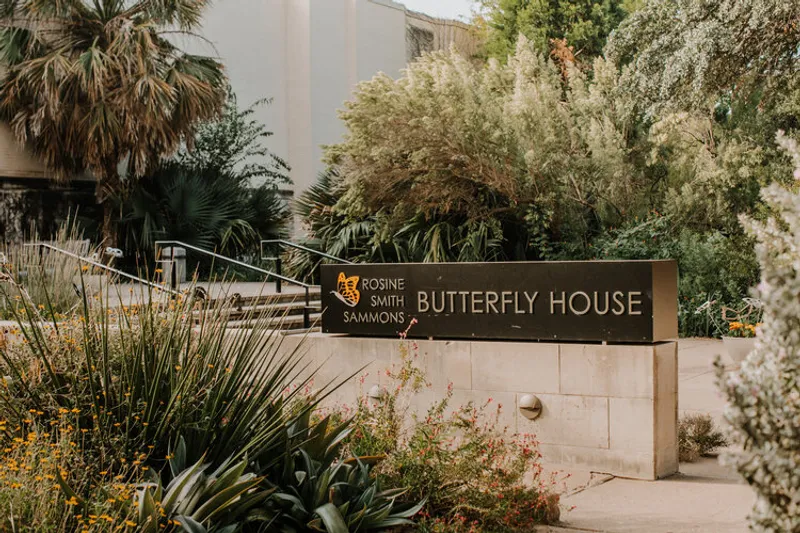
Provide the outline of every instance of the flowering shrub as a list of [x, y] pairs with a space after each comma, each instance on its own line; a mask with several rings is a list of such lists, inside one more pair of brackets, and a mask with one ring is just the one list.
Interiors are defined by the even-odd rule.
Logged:
[[480, 406], [472, 403], [452, 408], [453, 390], [451, 385], [443, 398], [433, 403], [424, 414], [410, 414], [410, 399], [427, 387], [424, 374], [415, 364], [416, 355], [404, 349], [401, 363], [395, 368], [386, 371], [393, 384], [392, 388], [376, 402], [362, 397], [353, 416], [355, 429], [348, 443], [349, 453], [355, 456], [386, 456], [378, 465], [378, 474], [392, 486], [408, 487], [408, 497], [415, 501], [428, 498], [419, 522], [420, 531], [465, 532], [503, 532], [530, 531], [534, 524], [557, 520], [559, 514], [557, 498], [549, 494], [550, 483], [543, 476], [537, 442], [532, 435], [510, 435], [498, 425], [502, 406], [490, 400]]
[[[35, 304], [24, 286], [14, 283], [15, 295], [0, 290], [0, 298], [15, 300], [17, 325], [0, 334], [0, 473], [0, 521], [0, 531], [132, 531], [261, 532], [265, 525], [300, 521], [301, 528], [346, 533], [336, 515], [341, 511], [352, 531], [383, 529], [384, 524], [402, 524], [418, 512], [418, 505], [395, 500], [403, 492], [386, 483], [379, 485], [368, 466], [350, 469], [320, 459], [338, 457], [337, 445], [324, 445], [321, 457], [317, 452], [328, 425], [308, 423], [317, 401], [303, 394], [309, 387], [297, 350], [281, 350], [282, 337], [268, 324], [268, 316], [253, 318], [249, 329], [228, 330], [231, 304], [207, 306], [200, 312], [193, 298], [169, 298], [155, 292], [140, 295], [141, 305], [107, 307], [108, 298], [82, 298], [81, 313], [61, 317]], [[351, 505], [334, 512], [333, 491], [312, 491], [308, 487], [324, 486], [327, 478], [335, 491], [346, 493]], [[283, 505], [295, 490], [308, 497], [303, 512]], [[348, 433], [348, 420], [338, 430]], [[301, 458], [313, 462], [311, 469]]]
[[[60, 532], [64, 531], [105, 532], [113, 529], [131, 531], [136, 524], [130, 504], [133, 491], [133, 484], [148, 467], [133, 464], [137, 459], [118, 458], [126, 464], [115, 474], [108, 470], [108, 465], [94, 457], [84, 447], [85, 429], [78, 427], [79, 414], [67, 411], [43, 424], [35, 422], [32, 417], [40, 413], [34, 413], [20, 425], [11, 427], [5, 419], [0, 419], [0, 514], [0, 531]], [[79, 492], [84, 496], [79, 500], [74, 490]]]
[[[797, 252], [797, 240], [800, 235], [800, 194], [774, 185], [762, 192], [773, 208], [773, 217], [763, 223], [747, 222], [747, 226], [758, 238], [757, 252], [762, 270], [762, 278], [757, 290], [758, 296], [763, 303], [764, 323], [755, 342], [755, 349], [741, 365], [741, 369], [727, 375], [720, 360], [716, 362], [718, 382], [730, 403], [725, 416], [732, 427], [731, 438], [735, 450], [726, 457], [755, 490], [758, 499], [750, 517], [752, 529], [756, 531], [775, 532], [800, 531], [800, 446], [800, 389], [797, 384], [800, 379], [800, 309], [797, 296], [800, 292], [800, 257]], [[800, 178], [800, 150], [795, 142], [779, 135], [779, 140], [795, 162], [795, 177]]]
[[729, 323], [729, 328], [725, 336], [743, 338], [751, 338], [755, 337], [757, 333], [757, 328], [762, 324], [751, 324], [735, 321]]
[[[0, 362], [0, 375], [12, 376], [7, 393], [0, 390], [0, 412], [12, 423], [21, 424], [21, 414], [33, 410], [49, 417], [63, 409], [79, 409], [87, 446], [101, 456], [130, 455], [144, 450], [153, 466], [163, 466], [170, 447], [181, 435], [186, 441], [192, 463], [205, 454], [207, 461], [217, 464], [246, 450], [257, 460], [275, 444], [275, 432], [283, 425], [283, 402], [298, 396], [298, 391], [283, 397], [285, 383], [304, 380], [297, 378], [296, 353], [278, 356], [279, 343], [274, 331], [269, 331], [264, 318], [254, 319], [254, 330], [227, 331], [228, 304], [213, 308], [200, 315], [198, 328], [191, 319], [196, 303], [188, 297], [170, 302], [155, 293], [134, 296], [153, 302], [134, 307], [107, 308], [103, 298], [86, 299], [81, 313], [57, 322], [40, 310], [20, 292], [23, 313], [17, 325], [17, 339]], [[252, 397], [261, 399], [254, 410]]]

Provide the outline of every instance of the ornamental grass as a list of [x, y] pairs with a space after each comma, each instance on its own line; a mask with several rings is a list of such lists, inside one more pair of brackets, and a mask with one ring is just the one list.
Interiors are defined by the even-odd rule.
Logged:
[[[147, 530], [131, 514], [138, 503], [126, 505], [118, 513], [104, 503], [142, 492], [143, 484], [156, 478], [165, 484], [180, 473], [166, 468], [180, 440], [183, 444], [182, 465], [205, 464], [210, 470], [246, 459], [247, 468], [256, 475], [280, 462], [289, 452], [290, 425], [299, 417], [314, 408], [316, 400], [302, 394], [313, 372], [304, 362], [297, 349], [283, 350], [283, 335], [268, 326], [269, 316], [251, 316], [251, 328], [230, 330], [226, 327], [231, 308], [227, 303], [201, 308], [193, 297], [171, 298], [154, 288], [135, 296], [136, 305], [109, 307], [111, 287], [101, 288], [102, 296], [89, 297], [81, 278], [82, 292], [79, 308], [67, 317], [35, 302], [26, 286], [12, 282], [0, 285], [0, 297], [8, 306], [15, 321], [0, 344], [0, 438], [4, 478], [0, 482], [0, 531], [79, 531], [85, 526], [98, 526], [90, 516], [115, 518], [115, 526], [97, 530]], [[61, 464], [54, 473], [33, 460], [42, 450], [47, 451], [46, 464]], [[25, 460], [24, 479], [9, 475], [13, 466]], [[112, 484], [105, 490], [105, 480], [126, 486], [115, 492]], [[166, 521], [163, 527], [180, 529], [179, 521]]]

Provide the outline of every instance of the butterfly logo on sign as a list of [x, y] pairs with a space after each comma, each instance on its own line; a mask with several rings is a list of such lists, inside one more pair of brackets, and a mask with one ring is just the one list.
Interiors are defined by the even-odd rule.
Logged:
[[360, 293], [357, 288], [360, 277], [358, 276], [347, 277], [343, 272], [340, 272], [338, 276], [337, 285], [337, 291], [330, 291], [333, 294], [344, 303], [351, 308], [356, 306], [359, 302], [360, 298]]

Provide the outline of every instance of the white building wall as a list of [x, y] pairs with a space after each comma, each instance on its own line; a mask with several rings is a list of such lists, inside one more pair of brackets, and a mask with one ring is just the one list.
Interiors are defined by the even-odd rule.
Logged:
[[321, 162], [323, 152], [322, 145], [334, 143], [343, 136], [344, 128], [337, 116], [337, 111], [348, 98], [351, 93], [352, 65], [351, 56], [354, 52], [349, 30], [353, 25], [353, 0], [311, 0], [310, 64], [311, 122], [309, 126], [311, 131], [311, 150], [299, 155], [311, 161], [312, 170], [311, 174], [293, 176], [297, 192], [312, 185], [316, 173], [323, 169]]
[[180, 46], [196, 53], [217, 57], [224, 65], [237, 97], [240, 108], [244, 109], [260, 99], [273, 98], [273, 104], [258, 107], [253, 117], [267, 126], [275, 135], [268, 140], [269, 147], [276, 153], [283, 156], [288, 154], [289, 135], [288, 130], [288, 97], [287, 62], [292, 59], [287, 55], [290, 48], [287, 22], [294, 11], [300, 10], [302, 19], [302, 0], [229, 0], [210, 3], [201, 34], [207, 41], [191, 38], [180, 39]]
[[406, 64], [406, 11], [402, 5], [388, 0], [233, 0], [214, 4], [207, 14], [202, 33], [212, 44], [226, 68], [241, 105], [247, 105], [258, 98], [269, 97], [274, 99], [273, 106], [256, 114], [275, 135], [267, 141], [271, 150], [288, 161], [292, 168], [293, 191], [297, 193], [311, 186], [325, 166], [322, 162], [323, 146], [338, 143], [346, 130], [337, 115], [358, 82], [370, 79], [380, 71], [397, 77]]
[[315, 169], [311, 154], [313, 150], [312, 127], [311, 54], [311, 14], [312, 0], [289, 0], [285, 22], [287, 30], [287, 43], [285, 68], [282, 73], [287, 89], [285, 101], [274, 101], [277, 106], [287, 106], [285, 129], [288, 133], [285, 152], [277, 152], [281, 157], [285, 156], [292, 168], [291, 176], [294, 183], [293, 190], [300, 190], [307, 186]]
[[371, 79], [377, 72], [383, 72], [393, 77], [399, 77], [402, 69], [406, 67], [406, 10], [402, 4], [386, 0], [357, 0], [359, 7], [356, 14], [357, 18], [357, 78], [355, 82]]

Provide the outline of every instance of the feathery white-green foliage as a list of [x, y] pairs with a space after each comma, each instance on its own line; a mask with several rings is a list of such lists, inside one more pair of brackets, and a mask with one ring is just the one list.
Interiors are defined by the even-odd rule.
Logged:
[[[746, 222], [747, 227], [758, 238], [757, 251], [762, 271], [762, 280], [758, 288], [758, 295], [764, 303], [764, 322], [756, 341], [756, 347], [738, 371], [726, 377], [721, 366], [717, 363], [718, 379], [730, 402], [726, 415], [733, 428], [732, 435], [733, 444], [742, 450], [729, 456], [741, 474], [755, 490], [758, 498], [751, 516], [753, 530], [774, 533], [800, 531], [800, 388], [800, 270], [800, 251], [798, 247], [800, 236], [800, 194], [775, 184], [763, 191], [765, 198], [774, 209], [776, 216], [763, 223]], [[779, 134], [779, 142], [796, 164], [795, 178], [800, 178], [800, 150], [796, 141]]]
[[[637, 199], [637, 175], [629, 161], [625, 138], [629, 119], [623, 106], [614, 101], [615, 69], [600, 58], [595, 63], [595, 80], [591, 84], [579, 70], [571, 71], [566, 98], [559, 69], [521, 37], [515, 53], [504, 66], [495, 60], [479, 66], [453, 52], [432, 53], [411, 64], [399, 80], [383, 75], [361, 84], [341, 115], [348, 129], [344, 143], [329, 148], [328, 155], [372, 213], [389, 205], [406, 216], [411, 208], [428, 216], [460, 214], [468, 221], [481, 220], [518, 210], [520, 215], [552, 211], [560, 204], [561, 230], [582, 232], [587, 224], [585, 211], [593, 218], [613, 221]], [[346, 197], [350, 210], [355, 204], [352, 193]]]
[[790, 78], [797, 72], [800, 35], [800, 3], [795, 0], [651, 0], [624, 20], [612, 35], [606, 48], [606, 56], [615, 63], [626, 65], [622, 80], [624, 86], [638, 95], [641, 108], [652, 115], [658, 115], [665, 109], [707, 109], [713, 106], [721, 91], [739, 92], [755, 88], [776, 91], [781, 90], [777, 80]]

